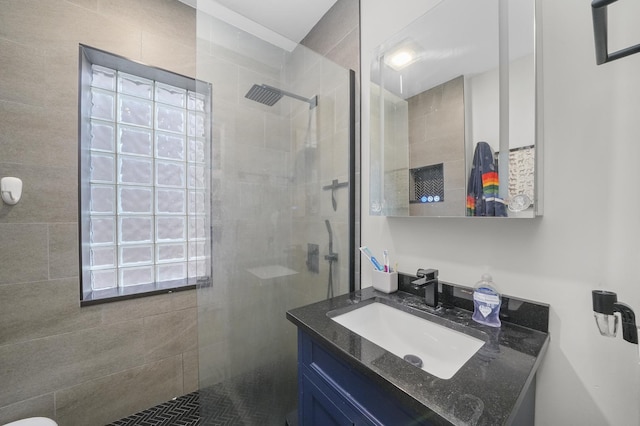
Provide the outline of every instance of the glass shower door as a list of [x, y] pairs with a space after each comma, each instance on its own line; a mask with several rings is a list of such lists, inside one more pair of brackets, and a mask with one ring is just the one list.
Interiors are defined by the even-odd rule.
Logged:
[[297, 335], [295, 326], [286, 320], [285, 313], [289, 309], [348, 292], [350, 272], [350, 166], [352, 80], [351, 73], [302, 46], [279, 48], [198, 9], [197, 79], [212, 84], [211, 169], [211, 283], [198, 289], [199, 369], [201, 411], [205, 425], [227, 420], [230, 424], [282, 425], [297, 404]]

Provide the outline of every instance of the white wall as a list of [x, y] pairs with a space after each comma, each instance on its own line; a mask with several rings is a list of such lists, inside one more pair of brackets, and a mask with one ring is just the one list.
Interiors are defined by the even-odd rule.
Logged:
[[[544, 144], [545, 217], [533, 220], [410, 218], [385, 218], [368, 216], [368, 183], [369, 95], [367, 86], [372, 49], [438, 1], [405, 0], [400, 4], [383, 0], [362, 1], [363, 194], [362, 243], [379, 252], [386, 247], [402, 272], [414, 272], [419, 267], [438, 267], [442, 279], [472, 286], [484, 271], [490, 271], [503, 293], [549, 303], [551, 307], [551, 344], [538, 376], [536, 425], [635, 425], [640, 424], [638, 347], [623, 341], [599, 336], [592, 317], [590, 291], [598, 287], [618, 291], [619, 298], [640, 312], [640, 278], [636, 266], [640, 261], [640, 200], [635, 185], [640, 181], [640, 72], [640, 54], [600, 66], [595, 65], [590, 2], [583, 0], [542, 0]], [[640, 43], [637, 19], [640, 14], [640, 2], [625, 2], [626, 13], [610, 14], [610, 38]], [[363, 261], [362, 286], [369, 286], [371, 271]]]
[[[515, 60], [509, 64], [509, 145], [511, 149], [534, 144], [535, 126], [535, 105], [533, 101], [535, 93], [534, 56], [532, 54]], [[498, 67], [471, 77], [465, 80], [465, 91], [470, 97], [464, 100], [471, 104], [467, 110], [471, 115], [469, 132], [471, 139], [468, 144], [472, 148], [480, 141], [488, 142], [495, 151], [499, 151], [499, 88]], [[471, 164], [471, 159], [467, 162]]]

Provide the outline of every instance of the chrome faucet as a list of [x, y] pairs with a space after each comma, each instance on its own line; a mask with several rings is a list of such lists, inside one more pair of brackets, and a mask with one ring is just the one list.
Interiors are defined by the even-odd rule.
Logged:
[[425, 300], [426, 304], [432, 307], [437, 307], [438, 303], [438, 269], [421, 269], [423, 268], [417, 270], [416, 275], [418, 279], [411, 282], [414, 288], [424, 288]]

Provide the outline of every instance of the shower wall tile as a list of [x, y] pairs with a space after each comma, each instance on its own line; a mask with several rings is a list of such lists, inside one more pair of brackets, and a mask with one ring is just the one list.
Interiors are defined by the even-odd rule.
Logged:
[[5, 222], [31, 223], [72, 222], [77, 221], [78, 208], [77, 175], [76, 161], [69, 164], [54, 167], [6, 163], [0, 164], [0, 169], [5, 176], [16, 176], [23, 180], [23, 194], [19, 203], [6, 209], [7, 213], [3, 218]]
[[77, 299], [79, 284], [77, 278], [66, 278], [58, 280], [4, 285], [0, 289], [0, 345], [14, 344], [44, 337], [95, 327], [101, 325], [101, 315], [100, 308], [96, 306], [80, 309]]
[[0, 98], [13, 102], [30, 103], [35, 99], [40, 98], [45, 91], [44, 81], [46, 76], [45, 61], [38, 50], [28, 46], [21, 45], [12, 41], [0, 39], [0, 57], [5, 58], [12, 57], [12, 61], [2, 61], [0, 64]]
[[[45, 57], [45, 61], [46, 75], [44, 80], [47, 89], [42, 94], [45, 98], [44, 103], [49, 107], [54, 106], [57, 108], [64, 106], [68, 108], [65, 112], [67, 118], [61, 121], [69, 126], [68, 131], [72, 131], [77, 133], [76, 121], [78, 98], [78, 47], [77, 43], [69, 43], [68, 48], [60, 48]], [[76, 144], [76, 133], [70, 144], [75, 148]], [[88, 44], [88, 42], [81, 39], [84, 44]]]
[[233, 374], [229, 367], [232, 357], [228, 342], [224, 339], [209, 346], [200, 345], [198, 350], [199, 354], [199, 385], [201, 389], [211, 386], [231, 377]]
[[319, 97], [319, 103], [317, 115], [317, 120], [318, 138], [323, 138], [332, 136], [334, 134], [336, 127], [336, 106], [335, 104], [336, 100], [333, 93], [322, 93]]
[[167, 37], [180, 41], [182, 45], [195, 46], [196, 41], [195, 34], [195, 21], [196, 13], [195, 9], [183, 3], [173, 0], [98, 0], [98, 12], [102, 15], [115, 19], [132, 28], [138, 28], [145, 32], [160, 33]]
[[182, 353], [183, 379], [183, 394], [193, 392], [199, 389], [198, 368], [199, 359], [197, 346], [195, 349]]
[[[0, 284], [6, 284], [46, 280], [48, 276], [48, 237], [47, 224], [0, 224], [1, 243], [0, 248], [0, 265], [2, 265], [2, 273], [0, 273]], [[3, 214], [11, 208], [4, 204], [0, 212]], [[12, 299], [3, 299], [8, 302]]]
[[[169, 400], [175, 397], [183, 395], [182, 356], [176, 356], [134, 368], [87, 382], [55, 392], [57, 413], [56, 420], [60, 425], [71, 426], [81, 426], [106, 424]], [[122, 397], [125, 390], [128, 397]]]
[[54, 279], [66, 277], [77, 277], [79, 273], [78, 224], [76, 223], [49, 224], [49, 278]]
[[238, 171], [250, 175], [260, 175], [267, 179], [270, 177], [288, 177], [288, 167], [290, 155], [288, 152], [284, 153], [278, 150], [253, 147], [247, 147], [238, 151], [238, 158], [239, 162], [238, 167]]
[[38, 395], [61, 389], [140, 365], [144, 354], [142, 341], [143, 331], [142, 320], [135, 320], [37, 339], [11, 345], [0, 346], [0, 365], [3, 365], [3, 385], [0, 389], [0, 406], [11, 404]]
[[[233, 63], [239, 66], [241, 70], [249, 71], [249, 70], [270, 79], [279, 79], [279, 73], [281, 69], [279, 65], [276, 66], [268, 63], [265, 63], [247, 54], [242, 47], [230, 48], [216, 43], [217, 39], [214, 38], [214, 43], [211, 50], [214, 57]], [[238, 42], [237, 36], [233, 41]]]
[[262, 111], [250, 108], [238, 107], [235, 117], [235, 131], [236, 143], [245, 147], [264, 147], [265, 143], [265, 113]]
[[[267, 114], [265, 124], [265, 147], [281, 151], [289, 151], [291, 148], [291, 140], [290, 142], [291, 129], [290, 120], [274, 114]], [[307, 118], [311, 113], [312, 112], [307, 112]]]
[[310, 32], [300, 43], [323, 55], [325, 55], [336, 47], [355, 27], [359, 25], [359, 0], [338, 0], [333, 6]]
[[[176, 73], [191, 77], [196, 77], [196, 52], [195, 43], [185, 45], [181, 40], [177, 42], [174, 38], [158, 35], [157, 33], [143, 32], [142, 37], [141, 62], [148, 64], [153, 64], [157, 67], [169, 70]], [[191, 29], [185, 26], [185, 33], [195, 32], [195, 28]], [[166, 55], [167, 51], [172, 52], [172, 55]]]
[[336, 117], [336, 131], [349, 129], [350, 123], [349, 119], [350, 107], [349, 86], [348, 77], [346, 74], [341, 84], [335, 87]]
[[455, 189], [460, 189], [464, 190], [466, 184], [465, 163], [465, 159], [457, 159], [459, 160], [449, 161], [444, 163], [444, 177], [445, 191], [446, 193], [446, 188]]
[[71, 45], [77, 47], [77, 43], [84, 43], [100, 49], [118, 48], [122, 51], [131, 52], [130, 47], [135, 44], [138, 56], [140, 49], [140, 29], [126, 25], [109, 17], [105, 17], [86, 9], [62, 1], [34, 0], [10, 0], [3, 3], [3, 13], [0, 19], [0, 36], [7, 39], [41, 49], [44, 55], [54, 55], [61, 51], [67, 52]]
[[336, 45], [326, 53], [326, 57], [332, 61], [354, 71], [359, 71], [360, 67], [359, 42], [360, 33], [359, 28], [354, 28]]
[[[81, 396], [70, 391], [101, 380], [112, 383], [117, 390], [108, 395], [92, 391], [100, 414], [115, 410], [120, 402], [133, 401], [134, 409], [107, 417], [111, 420], [182, 394], [184, 385], [197, 386], [197, 361], [192, 354], [198, 338], [193, 332], [186, 333], [179, 341], [163, 346], [158, 337], [167, 332], [154, 327], [166, 327], [171, 313], [177, 311], [193, 311], [196, 306], [196, 291], [190, 291], [79, 308], [77, 217], [77, 96], [78, 42], [135, 60], [190, 75], [195, 68], [195, 11], [176, 0], [4, 0], [0, 17], [0, 124], [0, 173], [24, 179], [23, 199], [15, 206], [0, 206], [0, 261], [3, 266], [0, 275], [0, 388], [0, 424], [16, 418], [41, 415], [61, 419], [60, 424], [103, 424], [84, 412]], [[123, 379], [133, 370], [146, 371], [138, 388]], [[175, 386], [167, 385], [166, 371], [174, 367]], [[136, 404], [149, 389], [159, 397]], [[57, 392], [57, 412], [54, 407], [53, 392]], [[184, 319], [173, 317], [181, 324], [186, 324]], [[144, 365], [147, 353], [152, 361]], [[182, 348], [190, 354], [183, 357]], [[160, 363], [154, 360], [167, 356]], [[122, 379], [125, 386], [116, 386]]]
[[346, 178], [348, 175], [349, 169], [347, 160], [349, 155], [349, 130], [345, 128], [336, 130], [333, 140], [334, 142], [334, 147], [331, 152], [333, 159], [333, 170], [332, 170], [334, 177]]
[[213, 345], [217, 342], [227, 338], [231, 331], [230, 328], [231, 324], [226, 316], [226, 312], [223, 307], [218, 307], [215, 305], [223, 303], [216, 293], [211, 299], [210, 304], [203, 305], [204, 301], [200, 303], [200, 307], [197, 314], [199, 323], [209, 325], [206, 329], [201, 329], [197, 339], [200, 346], [209, 346]]
[[200, 55], [197, 59], [197, 74], [199, 79], [204, 79], [212, 83], [213, 87], [215, 102], [226, 101], [236, 104], [239, 95], [238, 90], [238, 66], [227, 61], [207, 55]]
[[197, 348], [197, 308], [191, 308], [158, 315], [145, 317], [143, 335], [145, 355], [145, 362], [151, 362], [177, 355], [193, 350]]
[[269, 74], [269, 69], [278, 70], [277, 76], [282, 67], [282, 62], [285, 55], [285, 51], [277, 46], [254, 36], [244, 31], [240, 31], [236, 30], [238, 44], [237, 51], [248, 58], [252, 60], [251, 64], [248, 68], [262, 73]]
[[[63, 165], [73, 165], [77, 164], [77, 109], [75, 104], [70, 109], [59, 105], [56, 109], [5, 101], [0, 98], [0, 121], [2, 125], [2, 131], [0, 135], [0, 158], [2, 162], [11, 163], [44, 165], [48, 166]], [[39, 102], [45, 102], [42, 98]]]
[[0, 423], [3, 424], [29, 417], [42, 417], [55, 418], [55, 409], [54, 394], [52, 393], [39, 396], [23, 401], [0, 408]]
[[66, 0], [69, 2], [77, 5], [84, 8], [88, 9], [92, 11], [97, 11], [98, 5], [98, 0]]
[[196, 292], [188, 290], [136, 299], [119, 301], [120, 302], [100, 305], [102, 320], [103, 323], [108, 324], [148, 317], [195, 307], [197, 306]]

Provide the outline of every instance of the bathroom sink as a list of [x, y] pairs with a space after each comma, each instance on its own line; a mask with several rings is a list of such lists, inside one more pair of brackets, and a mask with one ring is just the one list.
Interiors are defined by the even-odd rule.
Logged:
[[379, 302], [374, 302], [345, 313], [330, 318], [355, 333], [401, 358], [421, 368], [425, 371], [442, 379], [449, 379], [484, 345], [484, 341], [403, 311]]

